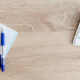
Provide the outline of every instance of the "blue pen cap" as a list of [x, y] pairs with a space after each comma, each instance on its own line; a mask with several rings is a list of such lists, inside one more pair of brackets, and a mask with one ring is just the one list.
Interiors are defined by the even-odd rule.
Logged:
[[5, 34], [3, 33], [1, 33], [1, 45], [4, 46], [5, 44]]

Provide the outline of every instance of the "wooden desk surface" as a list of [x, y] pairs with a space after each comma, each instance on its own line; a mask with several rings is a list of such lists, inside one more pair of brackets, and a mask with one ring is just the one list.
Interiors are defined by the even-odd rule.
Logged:
[[[80, 80], [80, 47], [76, 47], [72, 45], [72, 42], [75, 31], [77, 27], [76, 25], [71, 24], [71, 26], [73, 25], [73, 27], [68, 26], [59, 27], [59, 25], [54, 26], [53, 22], [57, 23], [56, 19], [63, 13], [64, 7], [65, 9], [68, 8], [79, 8], [80, 6], [80, 1], [78, 0], [37, 0], [0, 0], [0, 22], [5, 24], [9, 26], [19, 32], [19, 34], [16, 40], [7, 57], [6, 62], [6, 70], [3, 74], [0, 70], [0, 79], [3, 80]], [[78, 23], [77, 19], [76, 21], [75, 19], [74, 22]], [[57, 9], [57, 13], [55, 12]], [[62, 19], [60, 21], [64, 19], [62, 17]], [[72, 22], [71, 20], [70, 24]], [[56, 15], [56, 18], [55, 17]]]

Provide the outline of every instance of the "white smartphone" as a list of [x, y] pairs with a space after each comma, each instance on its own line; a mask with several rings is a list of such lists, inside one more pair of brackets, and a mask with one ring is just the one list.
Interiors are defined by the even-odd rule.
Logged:
[[80, 22], [76, 32], [73, 42], [73, 45], [78, 46], [80, 46]]

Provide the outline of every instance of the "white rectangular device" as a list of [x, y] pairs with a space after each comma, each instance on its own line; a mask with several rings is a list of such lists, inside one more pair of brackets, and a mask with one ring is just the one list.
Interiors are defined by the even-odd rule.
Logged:
[[80, 46], [80, 22], [76, 32], [73, 42], [73, 45], [78, 46]]

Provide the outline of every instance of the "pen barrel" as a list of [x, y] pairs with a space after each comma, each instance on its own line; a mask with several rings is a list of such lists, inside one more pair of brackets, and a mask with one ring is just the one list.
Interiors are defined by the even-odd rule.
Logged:
[[0, 53], [0, 69], [1, 67], [1, 63], [2, 59], [1, 61], [2, 57]]
[[1, 33], [1, 46], [4, 46], [5, 44], [5, 34], [3, 33]]
[[1, 69], [3, 73], [5, 70], [5, 60], [6, 59], [2, 58], [2, 62]]

